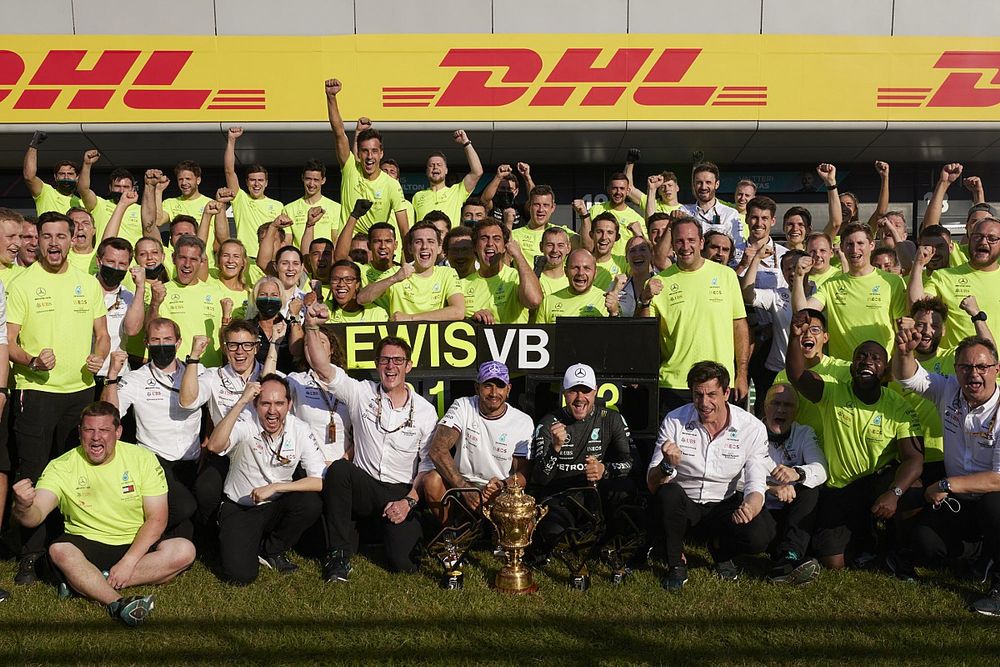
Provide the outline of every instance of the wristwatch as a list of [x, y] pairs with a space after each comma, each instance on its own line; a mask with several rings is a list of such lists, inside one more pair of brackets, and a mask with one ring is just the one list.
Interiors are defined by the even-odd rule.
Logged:
[[806, 478], [806, 473], [803, 468], [798, 466], [794, 466], [793, 469], [798, 475], [797, 483], [803, 482]]
[[671, 477], [675, 472], [675, 468], [669, 464], [669, 462], [664, 458], [658, 465], [659, 470], [667, 477]]
[[987, 313], [982, 310], [976, 314], [971, 316], [971, 321], [974, 322], [980, 321], [985, 322], [987, 321]]
[[404, 500], [405, 499], [408, 505], [409, 510], [411, 510], [418, 504], [417, 500], [416, 500], [409, 496], [405, 496]]
[[200, 362], [200, 357], [193, 357], [189, 355], [185, 357], [185, 364], [199, 364]]
[[893, 494], [897, 497], [901, 497], [903, 495], [904, 491], [900, 487], [896, 486], [895, 486], [890, 489]]
[[951, 493], [951, 487], [950, 482], [948, 478], [944, 478], [939, 481], [938, 485], [938, 489], [946, 493]]

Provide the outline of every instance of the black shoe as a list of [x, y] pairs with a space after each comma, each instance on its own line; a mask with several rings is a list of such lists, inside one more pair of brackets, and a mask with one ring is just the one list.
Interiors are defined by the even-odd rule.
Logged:
[[1000, 616], [1000, 584], [995, 579], [993, 585], [984, 598], [977, 600], [971, 605], [970, 609], [977, 613], [988, 616]]
[[688, 580], [688, 573], [685, 565], [678, 565], [670, 568], [666, 574], [660, 580], [661, 585], [667, 592], [680, 592]]
[[897, 580], [910, 583], [919, 581], [919, 577], [912, 564], [906, 556], [898, 552], [894, 552], [886, 555], [886, 565], [889, 570]]
[[4, 589], [0, 589], [0, 603], [4, 602], [10, 598], [10, 593]]
[[329, 552], [324, 559], [322, 569], [322, 575], [325, 582], [347, 582], [352, 569], [349, 558], [343, 550], [334, 550]]
[[771, 583], [787, 583], [793, 585], [801, 585], [812, 581], [818, 576], [821, 568], [818, 562], [814, 559], [802, 559], [795, 551], [789, 551], [776, 561], [767, 575], [766, 580]]
[[728, 560], [726, 561], [718, 562], [714, 564], [713, 569], [714, 573], [720, 578], [726, 581], [735, 581], [739, 580], [740, 570], [733, 560]]
[[990, 577], [994, 564], [993, 559], [988, 556], [982, 555], [974, 559], [967, 561], [960, 576], [963, 580], [982, 585], [986, 584]]
[[107, 605], [106, 607], [110, 616], [128, 626], [135, 627], [143, 623], [155, 607], [155, 599], [153, 595], [148, 596], [135, 596], [119, 599]]
[[258, 556], [259, 563], [282, 574], [290, 574], [298, 570], [298, 566], [291, 562], [288, 558], [285, 553], [269, 556], [262, 554]]
[[34, 583], [38, 580], [37, 563], [41, 556], [40, 554], [31, 554], [21, 558], [19, 562], [17, 572], [14, 578], [15, 585], [29, 585]]

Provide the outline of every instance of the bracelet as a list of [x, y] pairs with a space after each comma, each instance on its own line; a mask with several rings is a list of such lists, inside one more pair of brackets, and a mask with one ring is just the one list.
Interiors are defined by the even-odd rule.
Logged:
[[116, 385], [120, 383], [121, 379], [121, 377], [117, 377], [113, 379], [106, 379], [104, 383], [106, 385], [104, 386], [111, 385]]
[[200, 362], [200, 356], [199, 358], [195, 358], [188, 355], [185, 359], [185, 364], [199, 364]]
[[303, 329], [306, 331], [316, 331], [320, 330], [320, 326], [315, 324], [312, 324], [308, 325], [303, 325]]
[[638, 308], [643, 309], [649, 308], [651, 304], [651, 301], [638, 301], [637, 304]]
[[37, 360], [38, 356], [32, 356], [27, 365], [28, 369], [33, 371], [35, 370], [35, 366], [34, 365]]
[[471, 145], [472, 144], [471, 140], [469, 141], [468, 141], [463, 144], [462, 143], [462, 147], [467, 147]]

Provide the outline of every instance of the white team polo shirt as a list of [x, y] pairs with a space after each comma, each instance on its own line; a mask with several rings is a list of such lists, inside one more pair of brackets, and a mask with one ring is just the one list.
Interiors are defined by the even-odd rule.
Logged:
[[[827, 463], [824, 455], [818, 444], [814, 430], [809, 426], [793, 422], [788, 438], [780, 446], [768, 441], [768, 473], [779, 465], [801, 468], [805, 473], [805, 478], [801, 484], [808, 488], [818, 487], [827, 480]], [[769, 493], [766, 497], [766, 508], [771, 509], [780, 509], [788, 506]]]
[[[221, 367], [205, 368], [200, 372], [198, 379], [198, 395], [191, 409], [199, 408], [207, 403], [213, 424], [218, 425], [233, 407], [242, 394], [246, 386], [246, 382], [228, 363]], [[262, 367], [260, 363], [255, 361], [249, 378], [251, 382], [258, 381]], [[252, 404], [247, 404], [240, 416], [240, 420], [246, 419], [253, 410]]]
[[919, 394], [936, 405], [942, 422], [943, 432], [944, 464], [948, 476], [963, 476], [981, 472], [1000, 472], [1000, 432], [997, 413], [1000, 408], [1000, 389], [995, 390], [990, 399], [982, 405], [970, 410], [968, 403], [961, 394], [960, 385], [955, 377], [929, 373], [926, 369], [918, 365], [916, 374], [911, 378], [899, 381], [903, 387]]
[[[307, 476], [319, 478], [323, 477], [326, 468], [325, 461], [311, 430], [306, 424], [291, 414], [287, 414], [282, 434], [272, 438], [265, 433], [255, 411], [250, 418], [237, 421], [230, 435], [228, 447], [222, 454], [230, 457], [231, 465], [224, 484], [224, 494], [232, 501], [245, 506], [255, 505], [250, 496], [252, 491], [267, 484], [292, 481], [296, 466], [300, 463]], [[270, 500], [278, 499], [281, 494], [275, 494]]]
[[[122, 349], [122, 343], [124, 320], [127, 310], [134, 298], [134, 293], [120, 285], [117, 289], [110, 292], [104, 291], [104, 302], [107, 309], [106, 324], [110, 340], [110, 352]], [[109, 354], [97, 375], [106, 377], [109, 369], [111, 356]], [[128, 371], [127, 361], [123, 371]]]
[[[534, 425], [532, 417], [508, 404], [503, 415], [492, 419], [483, 416], [479, 409], [479, 396], [458, 398], [439, 422], [439, 426], [453, 428], [459, 432], [454, 459], [459, 472], [469, 482], [478, 486], [484, 486], [493, 478], [504, 480], [510, 476], [514, 457], [529, 457]], [[435, 468], [433, 461], [428, 458], [421, 461], [420, 472], [429, 471]]]
[[186, 409], [179, 405], [179, 390], [185, 366], [182, 362], [177, 361], [178, 369], [172, 374], [168, 374], [155, 367], [151, 362], [122, 376], [118, 386], [119, 412], [123, 416], [131, 405], [134, 411], [138, 444], [142, 445], [165, 460], [172, 461], [197, 459], [200, 453], [200, 433], [201, 413], [199, 408]]
[[305, 422], [311, 429], [326, 460], [330, 462], [343, 458], [346, 450], [353, 445], [350, 414], [346, 403], [333, 395], [312, 371], [291, 373], [286, 377], [292, 390], [292, 410], [296, 417]]
[[430, 441], [437, 423], [436, 411], [426, 399], [409, 391], [406, 403], [399, 409], [393, 408], [390, 399], [381, 391], [380, 384], [369, 380], [357, 381], [341, 369], [334, 367], [334, 376], [328, 387], [332, 393], [347, 404], [352, 425], [355, 445], [353, 463], [372, 477], [386, 483], [412, 484], [418, 469], [419, 461], [428, 457]]
[[683, 210], [700, 223], [704, 234], [712, 230], [721, 231], [734, 240], [734, 254], [732, 259], [734, 263], [739, 261], [747, 242], [743, 237], [742, 223], [739, 212], [734, 208], [721, 203], [716, 199], [714, 205], [705, 211], [702, 211], [697, 202], [688, 205], [682, 206]]
[[663, 459], [661, 447], [667, 440], [676, 443], [683, 454], [670, 483], [679, 484], [691, 500], [700, 504], [720, 502], [736, 493], [741, 482], [745, 485], [745, 493], [765, 493], [767, 476], [772, 468], [768, 468], [768, 443], [765, 425], [750, 413], [734, 405], [729, 405], [729, 425], [713, 440], [699, 421], [698, 414], [692, 403], [668, 412], [660, 428], [649, 469], [656, 467]]

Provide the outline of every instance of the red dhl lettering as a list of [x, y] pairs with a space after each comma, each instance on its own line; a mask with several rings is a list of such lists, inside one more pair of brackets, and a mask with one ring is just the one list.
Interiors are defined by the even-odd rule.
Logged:
[[[76, 91], [65, 105], [67, 109], [86, 110], [105, 109], [115, 96], [120, 94], [122, 103], [129, 109], [143, 110], [266, 109], [265, 90], [177, 89], [172, 88], [194, 51], [153, 51], [146, 54], [137, 50], [106, 50], [101, 52], [95, 64], [89, 70], [80, 67], [87, 54], [87, 50], [53, 50], [48, 52], [41, 63], [27, 81], [27, 86], [14, 100], [12, 108], [19, 110], [53, 109], [64, 92]], [[16, 52], [0, 50], [0, 103], [4, 102], [24, 78], [26, 64]], [[133, 67], [142, 60], [141, 67], [129, 83], [125, 83]]]
[[[947, 51], [942, 53], [934, 65], [934, 69], [957, 70], [979, 70], [975, 71], [953, 71], [948, 73], [944, 80], [936, 89], [928, 87], [910, 87], [878, 88], [876, 107], [912, 108], [924, 107], [933, 108], [988, 108], [1000, 104], [1000, 52], [990, 51]], [[989, 83], [997, 87], [979, 87], [980, 80], [992, 74]]]
[[[765, 106], [767, 102], [767, 86], [679, 85], [701, 53], [699, 48], [657, 49], [647, 48], [616, 48], [605, 66], [594, 66], [605, 50], [600, 48], [567, 48], [550, 68], [540, 54], [528, 48], [457, 48], [448, 50], [438, 66], [442, 69], [458, 68], [442, 93], [440, 87], [383, 87], [383, 107], [503, 107], [525, 99], [530, 107], [562, 107], [570, 104], [576, 91], [585, 91], [574, 106], [589, 107], [616, 106], [630, 89], [632, 102], [643, 106]], [[653, 63], [637, 83], [636, 79], [649, 62]]]

